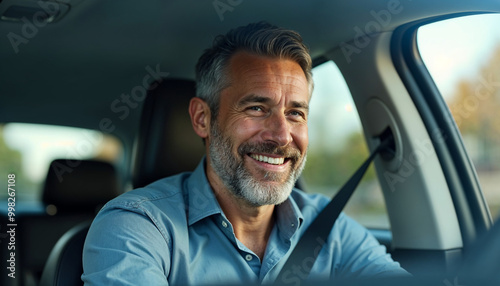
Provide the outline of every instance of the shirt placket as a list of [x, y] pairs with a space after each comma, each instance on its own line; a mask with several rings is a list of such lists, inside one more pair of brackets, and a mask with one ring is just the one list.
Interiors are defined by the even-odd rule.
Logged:
[[234, 234], [234, 230], [231, 223], [222, 215], [217, 219], [217, 223], [220, 229], [225, 235], [232, 243], [236, 247], [242, 258], [245, 261], [256, 276], [255, 275], [256, 280], [259, 275], [261, 267], [261, 263], [259, 257], [239, 241]]

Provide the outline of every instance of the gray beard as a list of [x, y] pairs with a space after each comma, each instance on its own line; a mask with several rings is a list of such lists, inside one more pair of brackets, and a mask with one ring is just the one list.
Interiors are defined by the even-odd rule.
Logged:
[[268, 172], [264, 175], [265, 181], [260, 181], [255, 179], [250, 172], [245, 169], [243, 155], [240, 161], [231, 152], [234, 146], [228, 137], [224, 137], [216, 121], [210, 129], [211, 136], [211, 140], [209, 148], [211, 162], [211, 166], [229, 191], [236, 197], [244, 201], [251, 206], [276, 205], [283, 203], [289, 196], [293, 188], [305, 165], [306, 156], [297, 168], [292, 163], [292, 169], [289, 175], [283, 183], [278, 185], [265, 182], [268, 181], [275, 181], [280, 177], [276, 174]]

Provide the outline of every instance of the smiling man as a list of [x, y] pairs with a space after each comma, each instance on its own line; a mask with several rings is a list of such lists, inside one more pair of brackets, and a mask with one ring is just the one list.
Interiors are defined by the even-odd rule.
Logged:
[[190, 112], [195, 132], [206, 140], [208, 157], [206, 173], [209, 183], [216, 192], [219, 204], [233, 226], [236, 237], [262, 260], [273, 224], [274, 206], [280, 204], [288, 198], [296, 181], [304, 166], [308, 142], [307, 129], [307, 118], [309, 97], [309, 86], [303, 70], [294, 60], [259, 56], [243, 50], [232, 56], [228, 63], [228, 85], [221, 90], [219, 107], [214, 115], [210, 116], [211, 110], [202, 98], [195, 98], [191, 101]]
[[[82, 278], [86, 285], [147, 285], [237, 283], [270, 283], [274, 281], [303, 233], [329, 201], [325, 196], [307, 194], [293, 187], [305, 164], [308, 145], [308, 132], [307, 121], [312, 90], [311, 59], [298, 33], [262, 23], [256, 23], [235, 29], [215, 40], [214, 45], [201, 56], [197, 66], [197, 96], [190, 101], [189, 112], [194, 130], [205, 142], [207, 156], [200, 163], [196, 170], [160, 180], [144, 188], [129, 192], [108, 203], [101, 211], [93, 223], [88, 235], [84, 250], [84, 273]], [[311, 269], [311, 278], [320, 279], [339, 277], [380, 276], [406, 273], [364, 228], [346, 216], [341, 214]], [[298, 268], [284, 283], [295, 283], [302, 274]]]

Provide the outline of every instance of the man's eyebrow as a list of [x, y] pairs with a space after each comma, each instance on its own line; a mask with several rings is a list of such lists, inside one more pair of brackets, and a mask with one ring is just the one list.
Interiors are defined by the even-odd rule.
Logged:
[[307, 102], [301, 101], [293, 101], [291, 104], [293, 108], [297, 108], [304, 109], [308, 111], [309, 110], [309, 106]]
[[244, 97], [238, 102], [238, 106], [244, 106], [250, 103], [265, 103], [270, 101], [270, 98], [252, 94], [249, 95]]
[[[271, 101], [271, 99], [267, 97], [257, 95], [253, 94], [249, 94], [251, 95], [246, 96], [243, 98], [238, 102], [238, 106], [244, 106], [250, 103], [266, 103]], [[309, 110], [309, 106], [307, 102], [303, 101], [293, 101], [292, 100], [291, 105], [293, 108], [297, 108], [304, 109], [308, 111]]]

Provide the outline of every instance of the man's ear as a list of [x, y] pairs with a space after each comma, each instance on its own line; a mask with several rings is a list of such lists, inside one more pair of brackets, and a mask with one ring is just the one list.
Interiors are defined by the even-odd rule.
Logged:
[[196, 97], [194, 97], [190, 100], [189, 111], [192, 125], [194, 130], [197, 135], [204, 139], [208, 137], [210, 129], [210, 109], [207, 103], [203, 99]]

